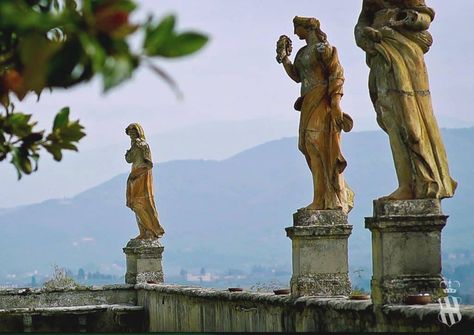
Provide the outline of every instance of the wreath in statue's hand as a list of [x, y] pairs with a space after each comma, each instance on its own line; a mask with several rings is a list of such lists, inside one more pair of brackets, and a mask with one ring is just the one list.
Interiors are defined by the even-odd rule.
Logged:
[[286, 56], [290, 56], [292, 51], [292, 43], [291, 39], [287, 36], [285, 35], [281, 35], [277, 42], [277, 46], [276, 50], [277, 54], [276, 59], [278, 63], [282, 63], [284, 57]]

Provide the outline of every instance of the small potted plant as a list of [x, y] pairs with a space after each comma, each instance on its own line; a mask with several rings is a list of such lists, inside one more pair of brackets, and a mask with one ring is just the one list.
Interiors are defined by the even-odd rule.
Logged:
[[349, 297], [349, 299], [354, 300], [366, 300], [370, 299], [370, 294], [363, 289], [359, 288], [354, 288], [356, 289], [353, 289]]

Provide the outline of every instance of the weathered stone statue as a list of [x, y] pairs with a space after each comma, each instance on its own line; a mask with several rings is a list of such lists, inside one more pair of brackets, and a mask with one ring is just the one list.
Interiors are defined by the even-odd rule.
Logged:
[[299, 149], [304, 155], [313, 177], [313, 185], [314, 191], [313, 202], [306, 208], [315, 210], [342, 209], [347, 213], [353, 206], [353, 193], [346, 184], [342, 174], [347, 164], [341, 152], [341, 130], [350, 131], [352, 127], [352, 119], [341, 110], [340, 103], [343, 93], [344, 76], [342, 67], [339, 61], [336, 48], [329, 44], [325, 33], [321, 30], [319, 21], [314, 18], [295, 17], [293, 21], [295, 34], [301, 39], [305, 40], [307, 45], [300, 49], [295, 58], [294, 65], [289, 58], [291, 51], [291, 40], [286, 36], [282, 35], [277, 43], [277, 61], [283, 64], [286, 71], [290, 78], [301, 85], [301, 95], [295, 103], [294, 108], [301, 112], [299, 130]]
[[346, 162], [341, 152], [341, 130], [350, 131], [353, 124], [352, 119], [341, 111], [340, 101], [342, 97], [344, 80], [343, 69], [339, 61], [336, 48], [329, 44], [325, 33], [321, 30], [319, 21], [314, 18], [297, 17], [293, 19], [295, 33], [308, 44], [300, 49], [295, 58], [294, 65], [289, 59], [292, 49], [291, 40], [286, 36], [281, 36], [277, 43], [277, 61], [283, 64], [289, 77], [301, 85], [301, 96], [297, 99], [294, 108], [301, 112], [299, 130], [299, 149], [304, 155], [313, 177], [313, 202], [305, 208], [299, 209], [293, 216], [293, 226], [286, 228], [287, 235], [292, 241], [292, 261], [293, 269], [290, 283], [292, 296], [346, 296], [351, 292], [351, 286], [348, 274], [348, 238], [353, 227], [348, 224], [347, 214], [353, 206], [353, 193], [344, 181], [343, 172], [346, 166]]
[[387, 133], [389, 137], [399, 185], [398, 189], [383, 199], [392, 200], [423, 199], [452, 197], [458, 184], [450, 177], [446, 153], [438, 126], [433, 113], [427, 71], [424, 60], [424, 55], [432, 44], [432, 37], [427, 30], [435, 15], [433, 9], [427, 7], [424, 0], [363, 0], [363, 7], [355, 31], [356, 43], [367, 53], [367, 63], [370, 68], [369, 83], [370, 96], [376, 112], [378, 124]]
[[403, 303], [408, 295], [429, 294], [434, 302], [443, 293], [440, 286], [443, 280], [441, 272], [441, 232], [447, 221], [447, 216], [442, 213], [440, 200], [454, 195], [457, 184], [450, 176], [446, 154], [439, 129], [433, 113], [427, 71], [423, 57], [432, 44], [432, 37], [427, 30], [434, 18], [434, 10], [426, 6], [425, 0], [363, 0], [363, 7], [355, 30], [356, 44], [365, 51], [370, 69], [369, 82], [370, 96], [376, 112], [378, 124], [388, 134], [396, 170], [399, 186], [394, 192], [375, 201], [373, 216], [365, 218], [365, 225], [372, 233], [373, 274], [371, 283], [373, 304], [378, 305]]
[[126, 201], [126, 205], [135, 212], [139, 230], [139, 234], [135, 239], [142, 239], [159, 238], [164, 234], [164, 230], [160, 224], [154, 199], [152, 171], [153, 165], [149, 146], [146, 142], [143, 128], [137, 123], [132, 123], [126, 129], [126, 134], [130, 136], [131, 140], [131, 148], [125, 153], [125, 158], [128, 163], [132, 163], [132, 169], [127, 181]]

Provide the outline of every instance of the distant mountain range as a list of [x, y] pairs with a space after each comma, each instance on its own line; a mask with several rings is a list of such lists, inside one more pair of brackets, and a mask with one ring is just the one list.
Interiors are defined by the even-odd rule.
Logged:
[[[181, 269], [197, 269], [204, 267], [209, 270], [248, 269], [255, 265], [272, 266], [291, 269], [291, 245], [283, 228], [292, 225], [292, 213], [311, 202], [311, 177], [303, 156], [297, 151], [297, 138], [284, 138], [252, 148], [223, 161], [197, 160], [183, 160], [157, 164], [154, 170], [157, 205], [161, 221], [166, 231], [163, 241], [165, 272], [176, 275]], [[0, 277], [9, 273], [50, 272], [53, 263], [75, 269], [82, 267], [117, 274], [124, 273], [124, 256], [121, 249], [138, 232], [133, 214], [125, 205], [125, 187], [127, 174], [122, 174], [70, 199], [55, 199], [32, 205], [0, 210]], [[364, 217], [372, 214], [372, 200], [391, 192], [397, 184], [387, 137], [381, 132], [344, 133], [343, 140], [344, 152], [349, 164], [346, 170], [346, 179], [356, 194], [356, 204], [350, 215], [350, 222], [354, 227], [350, 242], [350, 262], [352, 270], [363, 268], [369, 277], [371, 265], [371, 235], [364, 227]], [[449, 157], [451, 174], [460, 183], [455, 198], [443, 201], [444, 212], [451, 216], [443, 233], [444, 266], [448, 267], [474, 260], [473, 230], [474, 184], [472, 175], [474, 159], [471, 153], [474, 142], [474, 128], [442, 130]]]

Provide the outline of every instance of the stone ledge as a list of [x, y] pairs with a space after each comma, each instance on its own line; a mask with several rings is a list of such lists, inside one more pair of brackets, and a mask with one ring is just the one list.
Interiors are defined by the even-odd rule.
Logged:
[[159, 239], [131, 239], [123, 249], [125, 254], [149, 254], [153, 255], [157, 254], [161, 255], [164, 249], [163, 245], [159, 241]]
[[34, 288], [18, 288], [10, 289], [12, 288], [4, 289], [0, 289], [0, 295], [25, 295], [38, 294], [49, 293], [72, 292], [80, 292], [97, 291], [120, 290], [129, 290], [134, 288], [134, 285], [128, 284], [110, 284], [112, 285], [94, 286], [79, 286], [75, 288], [56, 289]]
[[[423, 305], [386, 305], [382, 307], [383, 314], [387, 314], [398, 313], [406, 318], [414, 318], [423, 319], [429, 316], [433, 316], [437, 318], [440, 311], [440, 306], [436, 302], [431, 304]], [[474, 305], [461, 305], [460, 310], [463, 320], [469, 322], [474, 323]]]
[[316, 226], [320, 225], [327, 226], [340, 225], [347, 224], [348, 220], [347, 214], [341, 210], [313, 210], [302, 208], [297, 210], [297, 212], [293, 214], [293, 218], [294, 226]]
[[247, 301], [252, 302], [285, 305], [298, 305], [328, 307], [340, 310], [364, 310], [372, 306], [371, 301], [360, 301], [350, 300], [345, 297], [321, 297], [307, 296], [295, 298], [288, 295], [278, 295], [268, 292], [265, 293], [244, 291], [242, 292], [230, 292], [226, 290], [221, 290], [205, 288], [165, 284], [138, 284], [134, 286], [136, 290], [156, 291], [165, 294], [173, 295], [173, 294], [191, 297], [196, 297], [214, 300], [241, 301]]
[[111, 304], [113, 305], [90, 305], [78, 306], [56, 307], [48, 307], [26, 308], [16, 308], [0, 309], [0, 314], [20, 314], [43, 315], [73, 314], [77, 314], [92, 313], [98, 311], [102, 311], [106, 310], [118, 312], [137, 311], [142, 311], [145, 309], [141, 306], [129, 305]]
[[96, 286], [89, 288], [82, 287], [78, 289], [50, 290], [45, 290], [40, 288], [30, 289], [26, 288], [20, 289], [11, 289], [4, 291], [0, 291], [0, 308], [32, 308], [55, 307], [75, 306], [111, 304], [123, 304], [127, 305], [136, 303], [136, 292], [133, 285], [108, 285], [104, 286]]
[[332, 238], [347, 238], [351, 233], [352, 229], [352, 225], [342, 224], [336, 225], [330, 225], [324, 226], [320, 225], [304, 226], [297, 226], [289, 227], [285, 228], [288, 237], [292, 238], [295, 237], [313, 237], [317, 238], [320, 237], [325, 239]]
[[442, 215], [441, 203], [439, 199], [418, 199], [414, 200], [373, 200], [373, 217], [396, 216], [417, 216], [438, 215]]
[[112, 285], [94, 286], [79, 286], [75, 288], [66, 288], [62, 289], [58, 288], [53, 290], [47, 289], [41, 287], [37, 288], [24, 287], [16, 288], [0, 289], [0, 295], [15, 295], [36, 294], [60, 292], [73, 292], [96, 291], [123, 290], [127, 290], [132, 289], [135, 285], [125, 284], [110, 284]]
[[448, 216], [444, 215], [432, 215], [428, 216], [402, 216], [380, 217], [365, 217], [365, 228], [372, 230], [395, 231], [399, 232], [404, 231], [430, 231], [437, 230], [441, 231], [446, 224]]

